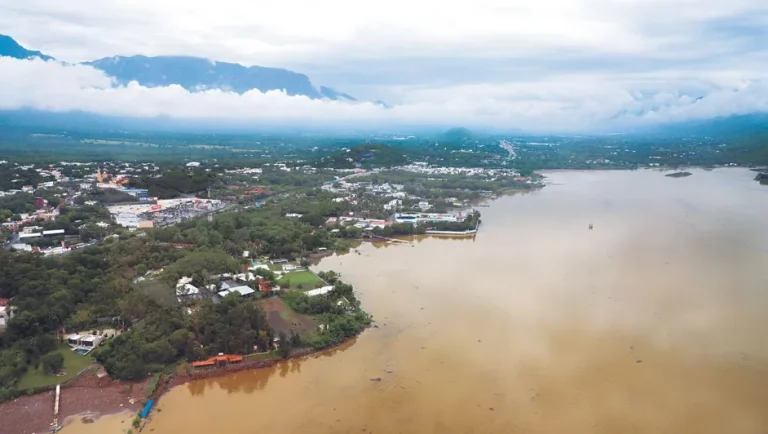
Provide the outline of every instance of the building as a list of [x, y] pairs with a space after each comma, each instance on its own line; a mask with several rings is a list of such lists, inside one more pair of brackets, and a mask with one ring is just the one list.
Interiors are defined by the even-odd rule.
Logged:
[[328, 285], [330, 286], [326, 286], [308, 291], [305, 292], [306, 295], [310, 297], [319, 295], [323, 295], [329, 293], [332, 289], [333, 291], [333, 286]]
[[264, 292], [268, 292], [272, 291], [272, 287], [271, 282], [261, 277], [258, 283], [259, 291]]
[[21, 240], [25, 239], [32, 238], [42, 237], [42, 233], [38, 232], [22, 232], [18, 234], [18, 238]]
[[253, 281], [257, 279], [255, 275], [250, 271], [246, 273], [241, 273], [237, 274], [234, 276], [235, 280], [243, 282], [248, 282]]
[[121, 212], [113, 216], [115, 221], [118, 225], [126, 227], [133, 227], [135, 228], [139, 226], [140, 221], [139, 217], [135, 214], [127, 212]]
[[68, 345], [78, 354], [85, 355], [102, 343], [104, 336], [100, 335], [86, 334], [80, 334], [74, 333], [67, 336], [66, 340]]
[[177, 286], [176, 291], [177, 300], [181, 303], [186, 303], [191, 301], [196, 300], [201, 298], [200, 290], [196, 287], [190, 283], [186, 283], [180, 286]]
[[384, 209], [390, 211], [394, 211], [398, 209], [398, 208], [402, 206], [402, 200], [398, 199], [393, 199], [388, 203], [384, 205]]
[[399, 213], [395, 215], [394, 221], [398, 223], [408, 223], [415, 224], [440, 222], [456, 222], [465, 220], [463, 215], [444, 214], [432, 213]]
[[256, 291], [247, 286], [234, 286], [236, 287], [231, 287], [218, 292], [218, 295], [223, 298], [230, 294], [234, 293], [238, 293], [244, 297], [251, 297]]
[[206, 360], [193, 362], [192, 366], [196, 368], [200, 368], [218, 366], [224, 366], [231, 363], [239, 363], [243, 361], [243, 356], [239, 355], [226, 355], [220, 352], [219, 355], [210, 358]]
[[2, 331], [6, 328], [8, 323], [14, 314], [11, 306], [10, 305], [10, 299], [6, 298], [0, 298], [0, 331]]

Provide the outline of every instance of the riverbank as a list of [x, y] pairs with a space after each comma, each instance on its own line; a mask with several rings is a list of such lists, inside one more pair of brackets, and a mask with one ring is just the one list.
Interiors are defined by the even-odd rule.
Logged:
[[[152, 377], [133, 383], [110, 379], [102, 372], [100, 377], [95, 374], [86, 374], [62, 390], [59, 420], [64, 421], [63, 432], [67, 432], [66, 427], [74, 421], [78, 421], [83, 424], [95, 423], [100, 417], [124, 414], [125, 420], [132, 421], [147, 399], [147, 386]], [[303, 348], [295, 351], [286, 359], [275, 357], [265, 360], [246, 360], [242, 363], [183, 373], [181, 369], [177, 373], [166, 376], [150, 397], [155, 400], [155, 409], [162, 403], [161, 398], [172, 389], [190, 382], [220, 377], [239, 372], [268, 368], [287, 361], [320, 355], [353, 344], [365, 328], [353, 336], [339, 343], [322, 348]], [[53, 391], [34, 395], [26, 396], [0, 404], [0, 434], [31, 434], [49, 432], [53, 414]], [[147, 425], [151, 432], [152, 412], [146, 421], [142, 421], [142, 426]]]
[[[354, 335], [344, 341], [322, 348], [302, 348], [293, 352], [286, 358], [275, 357], [250, 361], [246, 358], [243, 363], [232, 364], [204, 369], [198, 369], [188, 373], [177, 373], [169, 376], [161, 383], [152, 397], [155, 401], [154, 409], [141, 424], [140, 432], [149, 426], [151, 431], [151, 423], [154, 412], [158, 410], [158, 406], [162, 404], [162, 397], [173, 389], [188, 383], [226, 376], [240, 372], [269, 368], [283, 362], [300, 359], [322, 354], [343, 347], [352, 345], [360, 334], [369, 327], [360, 330]], [[135, 416], [138, 407], [133, 414]]]
[[[135, 413], [141, 406], [141, 401], [146, 395], [146, 387], [149, 379], [133, 383], [110, 379], [102, 370], [85, 374], [62, 389], [60, 398], [59, 421], [63, 421], [74, 416], [82, 416], [86, 423], [102, 416], [130, 411]], [[27, 395], [0, 404], [0, 434], [28, 434], [48, 432], [53, 419], [54, 391], [49, 391], [33, 395]]]
[[[101, 417], [125, 413], [128, 420], [132, 420], [143, 405], [143, 401], [147, 399], [146, 390], [151, 378], [133, 383], [111, 379], [102, 373], [100, 378], [97, 374], [86, 374], [62, 390], [59, 420], [64, 422], [64, 433], [68, 424], [75, 418], [86, 424], [94, 422]], [[53, 391], [25, 396], [0, 404], [0, 434], [31, 434], [48, 432], [53, 418]], [[164, 394], [176, 387], [193, 381], [225, 376], [237, 372], [267, 368], [284, 361], [312, 356], [343, 346], [352, 344], [365, 329], [354, 336], [337, 344], [320, 349], [304, 348], [296, 351], [287, 359], [275, 358], [264, 360], [246, 361], [241, 364], [195, 371], [188, 374], [175, 374], [161, 384], [152, 396], [157, 404]]]

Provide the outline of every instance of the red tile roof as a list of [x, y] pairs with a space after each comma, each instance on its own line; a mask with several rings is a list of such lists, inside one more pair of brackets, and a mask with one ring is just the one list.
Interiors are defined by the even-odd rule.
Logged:
[[213, 366], [221, 363], [225, 364], [230, 363], [237, 363], [243, 361], [243, 356], [237, 355], [221, 355], [212, 357], [206, 360], [194, 362], [192, 363], [193, 367], [200, 367]]

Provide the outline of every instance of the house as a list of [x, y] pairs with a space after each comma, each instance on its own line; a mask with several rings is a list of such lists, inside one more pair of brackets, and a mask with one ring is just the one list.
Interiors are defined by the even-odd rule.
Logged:
[[402, 200], [397, 199], [393, 199], [388, 203], [384, 205], [384, 209], [387, 210], [392, 211], [397, 210], [397, 208], [402, 206]]
[[14, 314], [12, 307], [10, 305], [10, 299], [6, 298], [0, 298], [0, 331], [2, 331], [6, 328], [9, 321], [13, 316]]
[[247, 286], [234, 286], [236, 287], [231, 287], [218, 292], [218, 295], [223, 298], [232, 293], [238, 293], [244, 297], [252, 297], [255, 292], [256, 291]]
[[104, 340], [105, 336], [101, 335], [83, 334], [74, 333], [67, 336], [66, 340], [68, 345], [78, 354], [85, 355], [100, 344]]
[[230, 279], [226, 280], [224, 280], [219, 283], [219, 287], [223, 290], [227, 290], [235, 287], [240, 286], [239, 284], [234, 281]]
[[87, 348], [93, 348], [99, 345], [103, 339], [103, 336], [95, 335], [87, 335], [81, 337], [80, 341], [80, 345]]
[[194, 278], [185, 276], [178, 279], [176, 287], [177, 289], [184, 286], [184, 285], [189, 284], [194, 280], [192, 279]]
[[176, 295], [179, 302], [183, 303], [187, 301], [199, 299], [201, 298], [200, 290], [190, 283], [186, 283], [181, 286], [177, 286], [176, 291]]
[[249, 282], [254, 281], [257, 279], [255, 275], [252, 272], [248, 271], [250, 272], [237, 274], [234, 276], [237, 281], [245, 282]]
[[432, 205], [425, 201], [420, 201], [417, 205], [417, 207], [423, 211], [426, 211], [433, 207], [432, 206]]
[[269, 280], [262, 278], [259, 279], [258, 287], [260, 292], [271, 292], [273, 289], [272, 284]]
[[69, 334], [66, 339], [68, 344], [71, 346], [75, 346], [79, 345], [80, 339], [80, 335], [76, 334]]

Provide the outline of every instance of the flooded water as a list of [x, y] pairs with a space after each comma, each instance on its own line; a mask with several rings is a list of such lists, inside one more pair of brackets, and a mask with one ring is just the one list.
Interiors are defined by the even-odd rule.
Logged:
[[[327, 258], [318, 268], [338, 270], [355, 288], [377, 324], [354, 342], [326, 353], [264, 369], [180, 386], [161, 399], [149, 428], [154, 434], [359, 433], [478, 433], [615, 434], [619, 433], [764, 434], [768, 431], [768, 206], [768, 188], [753, 181], [754, 172], [735, 170], [695, 171], [692, 177], [673, 179], [653, 171], [621, 172], [550, 172], [550, 185], [538, 192], [502, 198], [483, 210], [483, 224], [476, 240], [424, 239], [415, 245], [361, 246], [361, 254]], [[100, 433], [124, 432], [108, 419]], [[64, 429], [64, 434], [87, 433], [75, 423]]]

